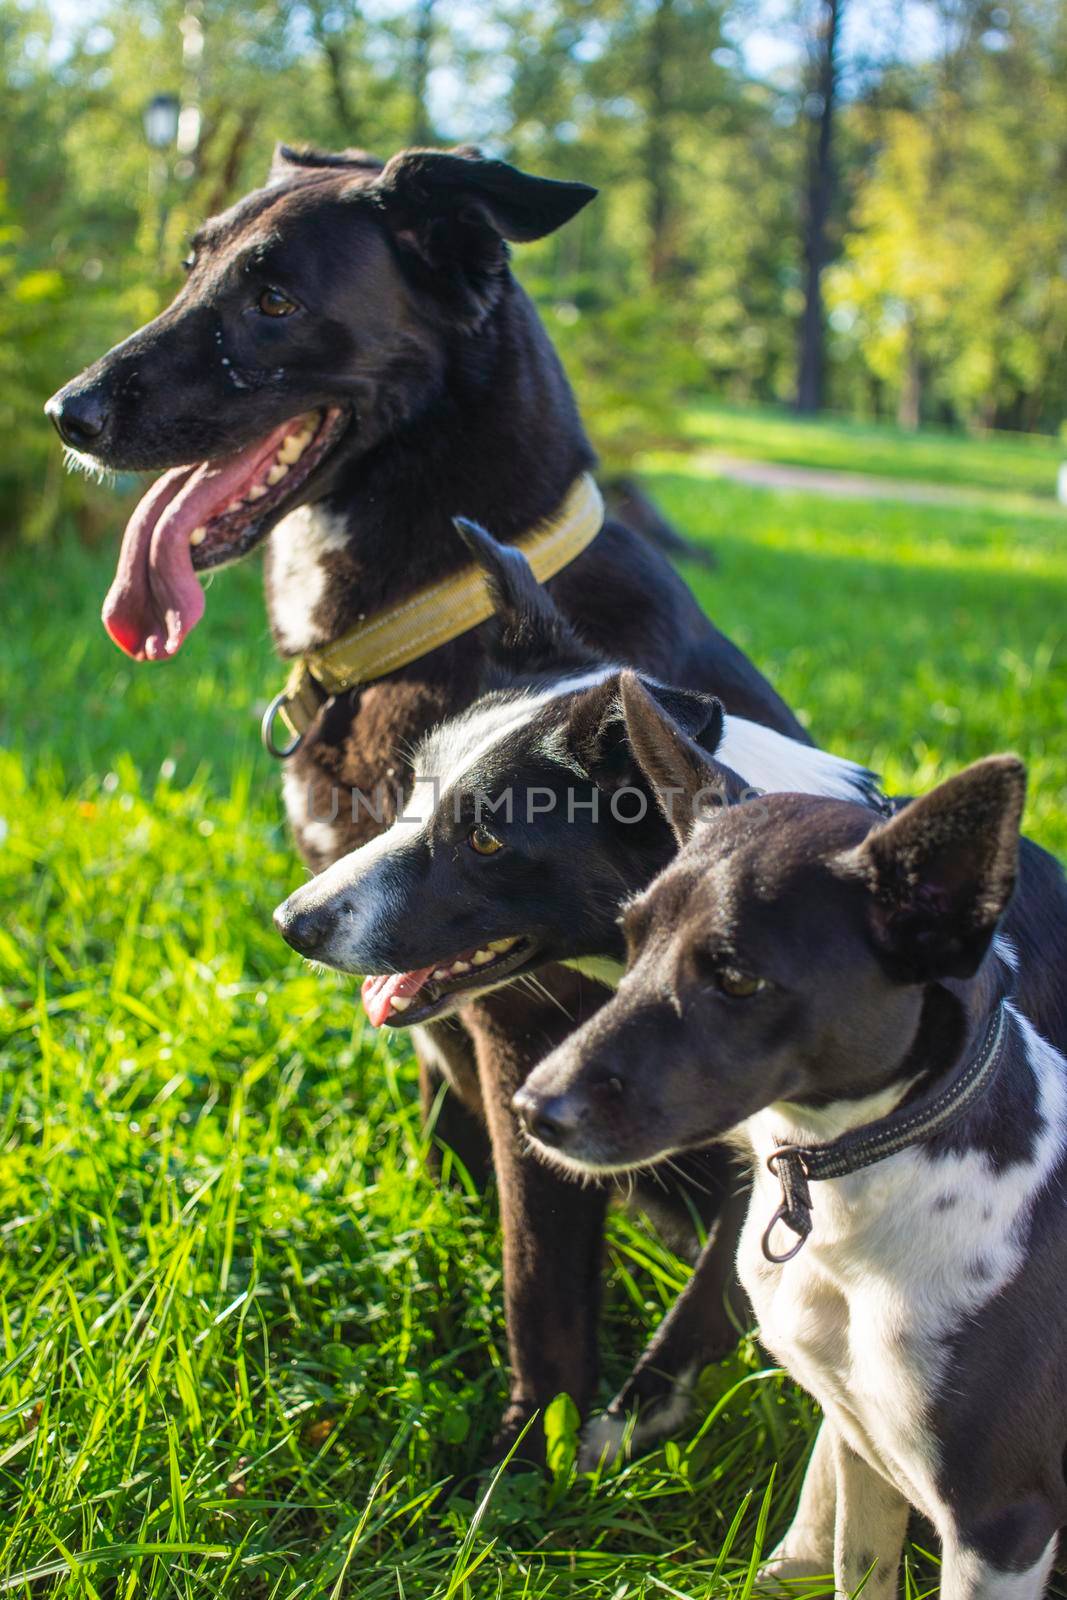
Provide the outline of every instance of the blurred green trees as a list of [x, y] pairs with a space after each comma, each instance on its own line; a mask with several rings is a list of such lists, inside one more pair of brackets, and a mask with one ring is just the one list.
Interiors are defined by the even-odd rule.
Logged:
[[[795, 395], [810, 131], [824, 111], [809, 68], [821, 0], [320, 0], [275, 4], [226, 0], [0, 1], [0, 389], [2, 533], [34, 538], [71, 517], [90, 538], [112, 501], [85, 479], [67, 477], [39, 409], [52, 389], [148, 316], [173, 292], [186, 239], [198, 220], [263, 179], [274, 139], [390, 151], [420, 138], [442, 143], [475, 139], [530, 168], [598, 183], [602, 198], [557, 236], [522, 252], [521, 273], [539, 301], [578, 382], [595, 437], [611, 466], [674, 431], [674, 407], [685, 393], [788, 402]], [[1067, 407], [1067, 0], [913, 0], [895, 26], [866, 26], [859, 0], [852, 0], [839, 48], [834, 170], [826, 232], [826, 403], [857, 414], [1055, 431]], [[199, 134], [159, 156], [148, 149], [141, 124], [146, 100], [162, 91], [199, 113]], [[761, 66], [760, 38], [780, 44], [773, 70]], [[203, 54], [182, 47], [190, 27], [201, 30]]]

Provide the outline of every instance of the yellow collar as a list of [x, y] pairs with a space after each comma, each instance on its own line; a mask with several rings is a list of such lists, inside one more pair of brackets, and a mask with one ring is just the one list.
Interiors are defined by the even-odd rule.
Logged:
[[[386, 676], [479, 625], [493, 614], [494, 607], [484, 571], [473, 563], [437, 583], [426, 586], [393, 607], [361, 620], [338, 639], [296, 660], [285, 688], [268, 706], [262, 725], [263, 743], [270, 754], [281, 758], [295, 753], [325, 699]], [[556, 514], [519, 537], [514, 544], [526, 557], [539, 583], [547, 581], [585, 550], [603, 526], [605, 508], [593, 476], [584, 472], [574, 483]], [[275, 746], [272, 728], [279, 717], [292, 735], [286, 747]]]

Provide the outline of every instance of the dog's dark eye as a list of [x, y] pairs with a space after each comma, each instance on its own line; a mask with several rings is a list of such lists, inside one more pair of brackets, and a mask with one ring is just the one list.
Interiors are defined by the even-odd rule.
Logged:
[[729, 997], [741, 999], [750, 997], [766, 987], [766, 980], [733, 968], [720, 968], [715, 975], [714, 981], [721, 992]]
[[184, 271], [188, 273], [192, 271], [196, 264], [196, 258], [194, 253], [191, 253], [182, 260], [181, 265]]
[[495, 854], [503, 848], [502, 841], [497, 838], [485, 824], [477, 824], [468, 835], [467, 841], [471, 849], [476, 853], [482, 856], [489, 856]]
[[261, 292], [257, 304], [258, 310], [266, 316], [277, 318], [289, 316], [298, 309], [296, 303], [278, 289], [268, 287]]

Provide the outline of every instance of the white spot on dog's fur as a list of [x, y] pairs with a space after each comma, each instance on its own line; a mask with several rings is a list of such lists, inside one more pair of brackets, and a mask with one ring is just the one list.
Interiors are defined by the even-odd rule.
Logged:
[[339, 834], [335, 826], [324, 820], [309, 819], [302, 824], [301, 833], [303, 846], [316, 854], [327, 857], [333, 854], [339, 840]]
[[315, 623], [315, 614], [326, 592], [327, 576], [322, 560], [325, 555], [343, 550], [349, 541], [349, 529], [344, 519], [313, 505], [296, 508], [274, 528], [268, 541], [267, 564], [270, 617], [282, 649], [297, 654], [326, 642], [326, 635]]
[[554, 700], [593, 686], [613, 674], [617, 668], [603, 667], [577, 676], [561, 679], [542, 689], [507, 692], [479, 699], [468, 711], [441, 724], [425, 738], [418, 753], [417, 771], [434, 777], [442, 792], [457, 782], [505, 738], [527, 726], [536, 714]]
[[283, 768], [282, 781], [283, 800], [292, 832], [300, 845], [322, 856], [333, 855], [341, 836], [334, 819], [328, 816], [314, 816], [311, 807], [311, 789], [306, 780], [299, 777], [293, 768]]
[[[749, 786], [770, 792], [799, 792], [857, 801], [870, 794], [872, 776], [854, 762], [799, 742], [767, 727], [727, 714], [718, 754]], [[558, 680], [544, 689], [491, 696], [475, 703], [468, 712], [444, 723], [426, 737], [418, 753], [418, 771], [435, 776], [442, 791], [457, 782], [504, 739], [522, 730], [551, 701], [590, 688], [619, 670], [613, 666]], [[560, 765], [569, 765], [565, 753], [550, 736], [543, 754]]]
[[852, 801], [863, 800], [871, 790], [871, 775], [855, 763], [815, 747], [806, 745], [763, 725], [727, 714], [723, 734], [716, 756], [752, 787], [768, 792], [804, 793]]

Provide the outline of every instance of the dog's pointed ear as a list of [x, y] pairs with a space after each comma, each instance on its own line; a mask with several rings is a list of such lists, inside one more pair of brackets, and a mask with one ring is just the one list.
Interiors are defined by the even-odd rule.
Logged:
[[489, 630], [489, 648], [494, 659], [515, 673], [524, 674], [550, 669], [560, 671], [596, 664], [600, 658], [583, 643], [535, 576], [523, 552], [498, 542], [482, 527], [466, 518], [454, 517], [454, 526], [467, 549], [484, 571], [497, 616], [496, 627]]
[[[653, 717], [698, 749], [701, 760], [708, 763], [717, 798], [724, 776], [734, 777], [710, 759], [709, 751], [716, 749], [722, 734], [723, 710], [719, 701], [694, 691], [672, 688], [641, 680], [632, 671], [625, 671], [608, 677], [576, 697], [567, 728], [567, 743], [575, 764], [600, 788], [610, 793], [626, 788], [650, 789], [657, 804], [680, 838], [681, 816], [674, 817], [658, 791], [657, 774], [648, 770], [633, 743], [624, 693], [640, 693], [648, 703]], [[694, 744], [699, 739], [704, 749]]]
[[595, 197], [597, 191], [588, 184], [550, 179], [528, 174], [500, 160], [486, 158], [473, 147], [465, 146], [452, 151], [408, 150], [389, 160], [375, 187], [380, 204], [400, 228], [414, 229], [426, 242], [445, 219], [493, 233], [500, 241], [527, 242], [542, 238], [562, 226]]
[[620, 699], [627, 740], [635, 761], [680, 844], [685, 842], [697, 820], [711, 809], [740, 802], [746, 791], [741, 777], [713, 758], [722, 738], [726, 713], [717, 699], [644, 681], [632, 670], [621, 674]]
[[508, 243], [539, 239], [563, 225], [594, 197], [596, 191], [586, 184], [540, 178], [476, 153], [410, 150], [390, 159], [376, 183], [359, 191], [370, 195], [407, 269], [426, 292], [435, 296], [464, 330], [476, 332], [497, 301], [507, 277]]
[[997, 756], [978, 762], [907, 805], [892, 820], [872, 831], [863, 842], [832, 863], [838, 875], [860, 879], [870, 894], [869, 924], [874, 942], [895, 975], [913, 983], [972, 976], [981, 963], [1013, 891], [1017, 873], [1021, 822], [1027, 778], [1023, 764], [1015, 756]]
[[312, 148], [298, 149], [278, 141], [274, 147], [271, 164], [266, 182], [267, 187], [276, 186], [302, 171], [313, 168], [324, 169], [350, 170], [371, 176], [381, 174], [384, 164], [381, 158], [361, 149], [349, 148], [341, 152], [325, 152]]

